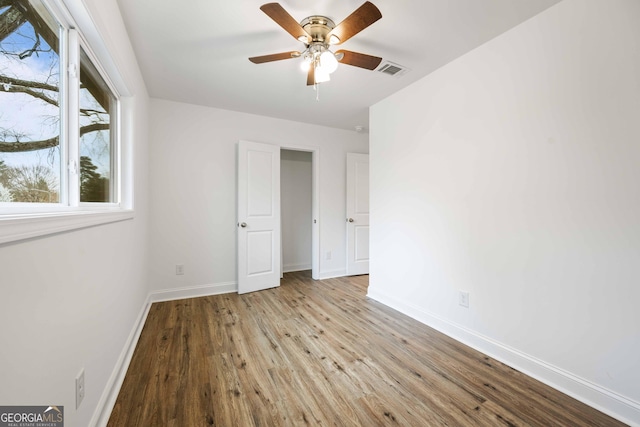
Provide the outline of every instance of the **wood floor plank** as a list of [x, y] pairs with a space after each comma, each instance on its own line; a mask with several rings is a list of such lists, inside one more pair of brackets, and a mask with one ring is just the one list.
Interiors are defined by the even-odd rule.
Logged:
[[619, 426], [623, 424], [418, 322], [366, 297], [368, 275], [313, 282], [308, 272], [287, 273], [280, 287], [246, 295], [229, 294], [157, 303], [152, 305], [109, 422], [108, 427], [277, 426], [319, 425], [331, 426]]

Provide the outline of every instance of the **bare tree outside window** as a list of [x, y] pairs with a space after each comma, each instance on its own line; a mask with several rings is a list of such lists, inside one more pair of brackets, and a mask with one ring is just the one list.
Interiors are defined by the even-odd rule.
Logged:
[[[61, 130], [60, 81], [60, 25], [38, 0], [0, 0], [0, 203], [16, 202], [29, 203], [59, 203], [61, 174], [66, 173], [60, 147], [68, 142], [60, 141]], [[81, 201], [100, 202], [113, 202], [112, 179], [114, 172], [112, 156], [111, 113], [114, 109], [115, 98], [83, 49], [80, 67], [80, 138], [80, 153], [84, 158], [85, 168], [81, 168]], [[87, 175], [82, 175], [83, 171], [92, 171]]]

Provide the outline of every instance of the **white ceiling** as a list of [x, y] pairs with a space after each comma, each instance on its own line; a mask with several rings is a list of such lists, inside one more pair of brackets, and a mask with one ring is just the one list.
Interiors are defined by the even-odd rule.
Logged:
[[[460, 56], [555, 4], [561, 0], [372, 0], [382, 13], [383, 18], [335, 49], [340, 48], [381, 57], [408, 68], [409, 72], [399, 78], [342, 64], [332, 76], [331, 81], [320, 85], [319, 102], [313, 87], [306, 86], [306, 74], [299, 69], [300, 58], [255, 65], [247, 57], [304, 49], [304, 45], [292, 37], [258, 8], [269, 0], [117, 0], [122, 13], [149, 92], [152, 97], [352, 130], [358, 125], [368, 129], [368, 107]], [[362, 4], [365, 0], [280, 0], [280, 4], [298, 21], [310, 15], [324, 15], [339, 23]]]

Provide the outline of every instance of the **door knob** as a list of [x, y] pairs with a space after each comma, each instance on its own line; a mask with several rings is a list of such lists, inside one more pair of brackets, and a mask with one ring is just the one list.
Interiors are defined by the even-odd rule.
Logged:
[[247, 224], [244, 222], [243, 222], [239, 225], [243, 228], [247, 227]]
[[352, 218], [348, 218], [348, 222], [352, 223], [353, 221], [354, 223], [354, 219]]

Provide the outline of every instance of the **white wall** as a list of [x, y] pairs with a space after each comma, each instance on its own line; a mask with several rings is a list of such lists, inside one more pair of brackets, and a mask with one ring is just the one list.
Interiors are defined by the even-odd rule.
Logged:
[[[370, 295], [559, 387], [608, 412], [640, 425], [640, 222], [640, 126], [640, 1], [565, 0], [371, 108], [371, 270]], [[470, 309], [459, 307], [457, 290], [470, 291]]]
[[[119, 66], [133, 95], [129, 102], [133, 108], [126, 120], [135, 125], [129, 132], [134, 140], [133, 154], [135, 161], [135, 219], [0, 246], [0, 404], [5, 405], [64, 405], [66, 427], [84, 427], [89, 425], [125, 345], [148, 294], [147, 220], [147, 115], [148, 99], [115, 1], [85, 0], [91, 14]], [[79, 410], [75, 410], [75, 376], [85, 368], [86, 395]]]
[[310, 270], [312, 265], [312, 152], [281, 150], [281, 203], [283, 272]]
[[[345, 198], [346, 152], [367, 152], [367, 136], [348, 131], [181, 103], [152, 99], [151, 104], [151, 149], [150, 166], [151, 194], [151, 270], [151, 286], [156, 290], [207, 287], [207, 291], [236, 289], [236, 147], [239, 139], [279, 145], [286, 148], [303, 147], [320, 149], [320, 220], [319, 224], [321, 252], [332, 251], [332, 260], [320, 260], [320, 273], [324, 276], [345, 273]], [[175, 276], [175, 264], [184, 264], [184, 276]]]

